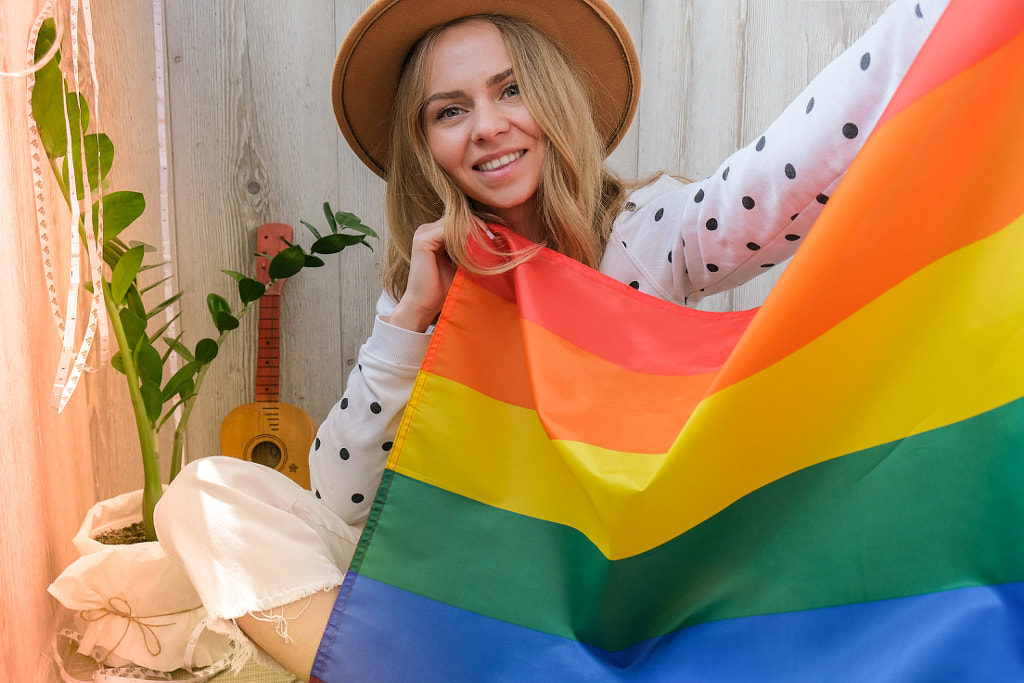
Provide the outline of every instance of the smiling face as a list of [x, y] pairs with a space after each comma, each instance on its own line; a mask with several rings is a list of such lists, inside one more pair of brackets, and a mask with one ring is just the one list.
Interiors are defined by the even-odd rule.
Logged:
[[422, 124], [428, 147], [435, 161], [466, 195], [506, 221], [511, 228], [532, 239], [537, 239], [536, 193], [540, 182], [546, 147], [544, 136], [524, 102], [501, 33], [492, 23], [472, 21], [448, 28], [439, 38], [427, 66]]

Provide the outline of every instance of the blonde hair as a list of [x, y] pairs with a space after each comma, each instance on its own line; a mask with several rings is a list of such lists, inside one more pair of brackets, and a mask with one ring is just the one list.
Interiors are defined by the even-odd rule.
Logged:
[[[474, 214], [488, 222], [502, 221], [477, 207], [432, 159], [422, 124], [427, 66], [441, 34], [452, 26], [472, 21], [484, 21], [495, 25], [502, 36], [525, 103], [547, 140], [547, 151], [537, 194], [538, 211], [546, 232], [544, 245], [594, 268], [598, 266], [626, 190], [623, 182], [605, 166], [605, 145], [589, 113], [592, 109], [589, 95], [576, 74], [576, 68], [546, 35], [523, 21], [495, 15], [480, 15], [463, 18], [430, 30], [413, 49], [404, 68], [396, 94], [386, 200], [390, 239], [382, 275], [386, 289], [397, 301], [404, 292], [408, 279], [413, 232], [421, 225], [443, 219], [447, 252], [454, 263], [476, 273], [506, 271], [534, 254], [536, 249], [514, 254], [499, 268], [485, 268], [473, 262], [468, 253], [469, 240], [474, 238]], [[488, 243], [481, 242], [481, 247], [493, 249]]]

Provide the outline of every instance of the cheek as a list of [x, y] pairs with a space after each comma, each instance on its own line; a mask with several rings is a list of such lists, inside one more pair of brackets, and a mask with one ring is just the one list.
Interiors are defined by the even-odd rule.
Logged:
[[426, 139], [429, 150], [436, 163], [451, 176], [456, 177], [460, 166], [461, 154], [456, 141], [451, 135], [442, 130], [432, 129], [427, 132]]

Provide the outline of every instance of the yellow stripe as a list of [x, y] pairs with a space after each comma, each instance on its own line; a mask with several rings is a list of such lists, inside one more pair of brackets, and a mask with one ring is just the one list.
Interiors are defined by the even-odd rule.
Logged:
[[[764, 371], [709, 397], [698, 407], [669, 455], [625, 455], [578, 444], [556, 443], [560, 457], [552, 457], [550, 449], [534, 447], [544, 435], [531, 411], [466, 398], [467, 389], [432, 376], [427, 381], [428, 402], [420, 410], [409, 445], [417, 445], [418, 454], [406, 449], [397, 471], [497, 507], [573, 527], [585, 534], [610, 560], [628, 557], [650, 549], [690, 529], [744, 495], [787, 474], [828, 459], [947, 425], [986, 411], [1024, 395], [1024, 245], [1024, 217], [1002, 231], [950, 255], [920, 271], [807, 346]], [[489, 425], [506, 418], [519, 427], [515, 444], [495, 444]], [[516, 480], [536, 482], [536, 490], [508, 490], [505, 484], [513, 467]], [[469, 437], [465, 447], [454, 448], [448, 425]], [[851, 286], [856, 286], [856, 265], [850, 273]], [[429, 462], [420, 461], [419, 452], [429, 454]], [[606, 478], [594, 473], [614, 472]]]

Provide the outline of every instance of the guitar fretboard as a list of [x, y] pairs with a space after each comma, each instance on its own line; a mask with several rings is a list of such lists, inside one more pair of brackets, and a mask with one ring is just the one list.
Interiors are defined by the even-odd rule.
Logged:
[[278, 402], [280, 394], [280, 294], [266, 294], [259, 300], [259, 312], [255, 393], [255, 402]]

